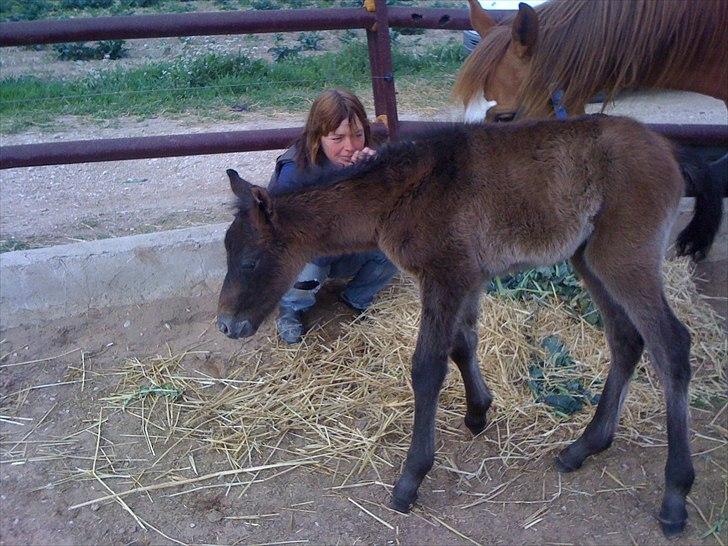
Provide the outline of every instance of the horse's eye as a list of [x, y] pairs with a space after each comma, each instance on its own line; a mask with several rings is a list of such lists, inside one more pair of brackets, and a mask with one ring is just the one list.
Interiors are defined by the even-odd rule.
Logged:
[[515, 117], [515, 112], [503, 112], [505, 113], [500, 113], [495, 115], [494, 121], [497, 122], [508, 122], [512, 121]]
[[245, 261], [240, 266], [242, 270], [250, 271], [254, 270], [257, 266], [258, 262], [256, 261]]

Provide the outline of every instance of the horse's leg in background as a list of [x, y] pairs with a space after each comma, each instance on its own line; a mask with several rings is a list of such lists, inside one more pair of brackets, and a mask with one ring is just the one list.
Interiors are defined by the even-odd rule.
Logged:
[[477, 327], [481, 290], [479, 289], [464, 299], [460, 313], [459, 326], [455, 336], [450, 356], [460, 370], [463, 379], [466, 395], [467, 410], [464, 421], [467, 426], [475, 436], [486, 427], [486, 415], [492, 401], [492, 396], [482, 376], [477, 358], [477, 346], [478, 342]]
[[584, 259], [582, 246], [576, 253], [571, 261], [601, 313], [611, 354], [611, 366], [594, 416], [579, 439], [560, 452], [555, 461], [560, 472], [569, 472], [580, 468], [586, 458], [591, 455], [603, 451], [611, 445], [618, 423], [623, 403], [628, 391], [628, 384], [635, 367], [641, 356], [644, 345], [642, 338], [622, 308], [614, 302], [599, 279], [590, 271]]
[[602, 282], [607, 291], [616, 303], [622, 307], [643, 338], [662, 383], [666, 400], [668, 455], [665, 470], [665, 488], [659, 518], [664, 534], [670, 536], [683, 531], [687, 518], [685, 500], [694, 480], [694, 470], [691, 458], [689, 439], [688, 387], [691, 375], [689, 358], [690, 348], [690, 337], [688, 329], [682, 324], [669, 307], [662, 288], [660, 265], [662, 260], [661, 253], [647, 246], [633, 259], [639, 259], [641, 263], [625, 260], [623, 256], [624, 248], [615, 247], [611, 240], [596, 241], [594, 236], [585, 249], [586, 262], [589, 268]]
[[415, 411], [412, 438], [402, 474], [396, 484], [392, 494], [391, 506], [401, 512], [408, 512], [417, 497], [417, 491], [423, 479], [434, 463], [435, 445], [435, 420], [438, 396], [447, 372], [448, 353], [452, 345], [459, 311], [464, 295], [452, 287], [425, 277], [420, 283], [422, 310], [421, 322], [416, 347], [412, 361], [412, 384], [415, 401]]

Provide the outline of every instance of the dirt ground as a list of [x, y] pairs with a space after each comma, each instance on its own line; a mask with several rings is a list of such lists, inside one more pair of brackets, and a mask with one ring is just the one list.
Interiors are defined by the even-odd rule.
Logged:
[[[100, 414], [105, 398], [118, 393], [118, 371], [130, 360], [161, 354], [179, 354], [192, 348], [202, 354], [185, 360], [184, 370], [222, 380], [229, 375], [232, 358], [270, 340], [273, 325], [269, 322], [251, 342], [231, 341], [214, 329], [215, 293], [195, 299], [181, 297], [148, 305], [99, 310], [37, 326], [0, 331], [0, 507], [0, 545], [41, 544], [368, 544], [717, 544], [728, 544], [728, 453], [725, 448], [727, 409], [692, 410], [692, 441], [697, 478], [690, 497], [688, 528], [683, 536], [670, 542], [661, 535], [655, 516], [661, 497], [665, 451], [663, 434], [654, 443], [619, 436], [611, 450], [592, 458], [580, 472], [560, 477], [552, 467], [550, 452], [528, 462], [499, 460], [492, 428], [474, 440], [467, 432], [438, 441], [454, 443], [464, 461], [477, 452], [489, 458], [488, 477], [467, 482], [450, 461], [439, 460], [421, 489], [419, 507], [407, 517], [386, 509], [389, 488], [399, 473], [402, 460], [394, 460], [386, 475], [357, 475], [358, 487], [338, 488], [342, 478], [304, 466], [280, 475], [267, 469], [256, 473], [257, 483], [204, 489], [178, 496], [169, 496], [183, 487], [125, 496], [128, 510], [117, 502], [100, 502], [69, 511], [68, 507], [133, 487], [193, 478], [230, 469], [230, 461], [207, 445], [184, 439], [177, 445], [162, 432], [139, 430], [139, 421], [124, 413]], [[278, 151], [18, 169], [0, 173], [0, 232], [3, 240], [14, 239], [32, 245], [56, 244], [223, 221], [230, 217], [225, 168], [235, 168], [254, 182], [265, 184]], [[302, 114], [280, 114], [271, 119], [243, 113], [237, 123], [218, 124], [191, 120], [121, 120], [103, 127], [70, 118], [53, 133], [27, 132], [3, 137], [3, 144], [45, 141], [294, 126], [302, 122]], [[692, 95], [661, 93], [632, 98], [619, 107], [647, 121], [725, 123], [723, 103]], [[309, 320], [334, 336], [339, 322], [353, 318], [329, 290]], [[725, 310], [725, 264], [702, 265], [708, 294], [723, 298], [714, 304]], [[113, 462], [116, 475], [150, 468], [143, 484], [93, 476], [99, 454]], [[466, 509], [473, 493], [493, 493], [491, 501]], [[445, 105], [433, 118], [452, 119], [453, 109]], [[158, 469], [149, 467], [168, 448], [170, 452]], [[226, 480], [209, 480], [198, 485], [225, 485]], [[147, 523], [144, 531], [131, 512]], [[418, 112], [405, 112], [403, 117], [421, 117]], [[403, 401], [412, 395], [403, 384]]]

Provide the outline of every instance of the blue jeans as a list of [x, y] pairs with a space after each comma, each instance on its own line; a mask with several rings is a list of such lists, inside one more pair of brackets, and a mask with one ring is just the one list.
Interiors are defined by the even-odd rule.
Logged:
[[330, 257], [318, 258], [305, 266], [299, 275], [294, 286], [283, 297], [280, 304], [281, 310], [305, 311], [313, 306], [316, 300], [316, 294], [325, 280], [329, 278], [351, 278], [340, 296], [351, 306], [359, 310], [364, 310], [371, 304], [376, 294], [387, 285], [397, 270], [396, 266], [380, 251], [373, 251]]

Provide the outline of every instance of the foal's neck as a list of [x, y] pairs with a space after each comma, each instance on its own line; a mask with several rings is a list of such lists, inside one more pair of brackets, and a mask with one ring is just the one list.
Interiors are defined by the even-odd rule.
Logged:
[[309, 260], [317, 256], [332, 255], [376, 249], [377, 245], [377, 225], [382, 214], [386, 209], [388, 199], [383, 199], [380, 187], [371, 187], [375, 183], [366, 176], [323, 186], [313, 186], [293, 193], [280, 195], [275, 198], [275, 207], [282, 236], [286, 238], [291, 248], [295, 248]]

